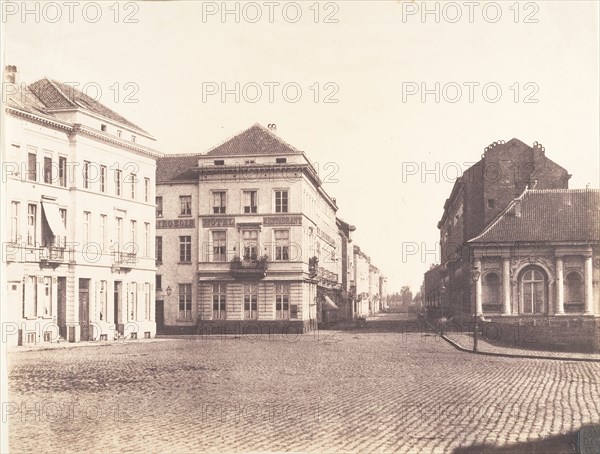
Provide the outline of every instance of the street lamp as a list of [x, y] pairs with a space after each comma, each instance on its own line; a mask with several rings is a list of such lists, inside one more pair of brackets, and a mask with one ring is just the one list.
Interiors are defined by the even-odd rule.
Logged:
[[[477, 352], [478, 336], [478, 323], [477, 304], [475, 300], [474, 319], [474, 329], [473, 348], [473, 352]], [[478, 268], [473, 268], [471, 273], [471, 277], [473, 284], [476, 284], [479, 279], [481, 274]], [[476, 294], [474, 298], [477, 298]]]
[[172, 292], [172, 290], [170, 286], [168, 286], [166, 290], [167, 296], [170, 296]]

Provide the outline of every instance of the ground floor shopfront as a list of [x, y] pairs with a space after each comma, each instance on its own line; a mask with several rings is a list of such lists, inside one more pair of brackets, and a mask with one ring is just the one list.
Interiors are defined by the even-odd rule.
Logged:
[[122, 338], [154, 337], [156, 333], [154, 318], [154, 288], [153, 271], [130, 269], [126, 272], [107, 267], [82, 266], [66, 263], [48, 264], [33, 263], [12, 263], [7, 266], [6, 280], [7, 286], [3, 337], [9, 345], [21, 345], [51, 342], [107, 341]]

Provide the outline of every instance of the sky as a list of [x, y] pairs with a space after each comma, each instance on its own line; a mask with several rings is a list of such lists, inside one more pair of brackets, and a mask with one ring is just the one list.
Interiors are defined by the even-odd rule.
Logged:
[[76, 2], [28, 3], [25, 15], [23, 2], [2, 3], [3, 65], [17, 65], [20, 82], [32, 82], [44, 76], [74, 84], [155, 136], [157, 149], [165, 153], [203, 152], [254, 123], [277, 124], [277, 132], [285, 141], [306, 152], [317, 168], [327, 192], [338, 200], [338, 216], [355, 226], [354, 239], [386, 276], [391, 292], [406, 284], [416, 291], [429, 264], [439, 261], [437, 224], [456, 177], [476, 161], [491, 142], [516, 138], [530, 145], [541, 142], [548, 157], [569, 170], [571, 188], [600, 187], [598, 57], [598, 1], [555, 1], [542, 2], [407, 2], [401, 1], [275, 2]]

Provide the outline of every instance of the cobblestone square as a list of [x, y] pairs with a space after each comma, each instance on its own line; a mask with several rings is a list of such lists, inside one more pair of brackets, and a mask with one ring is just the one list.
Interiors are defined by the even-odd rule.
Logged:
[[545, 452], [576, 452], [571, 440], [583, 425], [600, 423], [600, 363], [486, 357], [460, 352], [432, 333], [349, 331], [322, 331], [299, 336], [243, 337], [195, 337], [109, 344], [104, 346], [20, 352], [9, 354], [9, 401], [3, 405], [3, 419], [10, 422], [10, 452], [38, 451], [53, 452], [210, 452], [222, 451], [385, 452], [481, 452], [484, 447], [491, 452], [501, 449], [530, 451], [532, 443]]

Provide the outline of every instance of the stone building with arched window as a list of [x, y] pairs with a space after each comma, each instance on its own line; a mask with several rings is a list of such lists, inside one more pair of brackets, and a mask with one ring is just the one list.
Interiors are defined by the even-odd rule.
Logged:
[[478, 236], [469, 241], [473, 269], [477, 271], [478, 279], [473, 279], [475, 314], [495, 324], [493, 336], [523, 343], [523, 331], [531, 343], [565, 349], [600, 350], [600, 189], [556, 189], [551, 190], [526, 190], [509, 204]]

